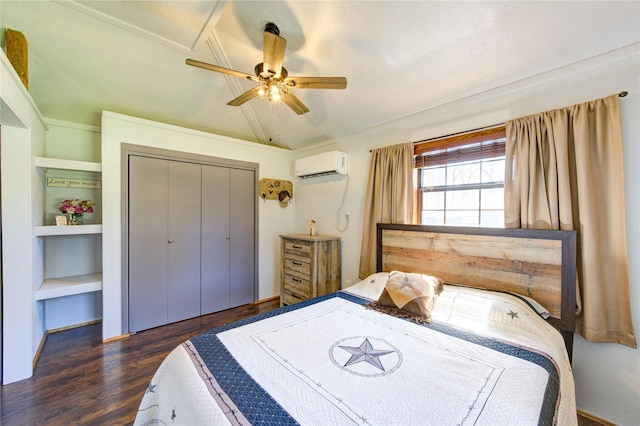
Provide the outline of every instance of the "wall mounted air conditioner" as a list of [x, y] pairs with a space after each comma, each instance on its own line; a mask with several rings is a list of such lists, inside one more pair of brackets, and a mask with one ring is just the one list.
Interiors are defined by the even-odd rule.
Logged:
[[343, 152], [335, 151], [328, 152], [308, 157], [299, 159], [295, 161], [295, 175], [301, 179], [305, 179], [323, 176], [336, 175], [338, 174], [343, 175], [347, 175], [347, 154]]

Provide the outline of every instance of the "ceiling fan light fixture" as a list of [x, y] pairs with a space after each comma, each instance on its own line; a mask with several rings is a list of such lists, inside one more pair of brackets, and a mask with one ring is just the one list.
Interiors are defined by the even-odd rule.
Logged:
[[271, 85], [270, 88], [270, 98], [271, 100], [276, 102], [280, 102], [282, 97], [282, 93], [280, 89], [277, 85]]
[[266, 96], [267, 96], [268, 88], [267, 88], [265, 83], [264, 82], [260, 82], [256, 88], [256, 93], [257, 97], [262, 99], [263, 98]]
[[287, 93], [286, 89], [282, 88], [279, 84], [268, 81], [260, 81], [256, 87], [255, 90], [256, 97], [260, 100], [266, 103], [280, 103], [286, 95]]

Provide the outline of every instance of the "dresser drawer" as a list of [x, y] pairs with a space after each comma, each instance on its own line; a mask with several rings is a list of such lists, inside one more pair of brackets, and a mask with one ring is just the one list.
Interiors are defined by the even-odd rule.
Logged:
[[285, 305], [289, 305], [297, 303], [305, 300], [307, 299], [294, 293], [288, 291], [284, 291], [283, 293], [282, 302]]
[[301, 296], [309, 299], [312, 295], [311, 283], [308, 279], [304, 279], [296, 276], [290, 275], [285, 273], [284, 280], [284, 291], [287, 292], [287, 291], [295, 293]]
[[284, 240], [284, 251], [285, 255], [288, 254], [305, 257], [310, 257], [311, 251], [311, 245], [308, 241], [292, 240]]
[[311, 272], [311, 267], [308, 258], [295, 257], [291, 256], [287, 256], [284, 260], [284, 269], [285, 273], [291, 273], [298, 276], [302, 275], [308, 278]]

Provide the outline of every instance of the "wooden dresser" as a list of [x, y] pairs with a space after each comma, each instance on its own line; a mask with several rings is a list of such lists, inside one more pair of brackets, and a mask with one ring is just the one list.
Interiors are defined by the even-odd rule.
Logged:
[[334, 292], [340, 289], [341, 275], [340, 237], [300, 234], [292, 234], [290, 235], [281, 235], [281, 257], [282, 261], [281, 274], [281, 306], [288, 305], [314, 297]]

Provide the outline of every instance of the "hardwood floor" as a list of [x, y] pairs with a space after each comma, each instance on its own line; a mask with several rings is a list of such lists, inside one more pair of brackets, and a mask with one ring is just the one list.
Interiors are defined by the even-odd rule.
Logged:
[[101, 323], [55, 333], [49, 335], [32, 378], [0, 387], [0, 425], [130, 425], [134, 420], [139, 403], [155, 371], [167, 354], [183, 341], [211, 328], [279, 307], [279, 298], [261, 303], [249, 305], [141, 332], [124, 339], [103, 343], [101, 335]]

